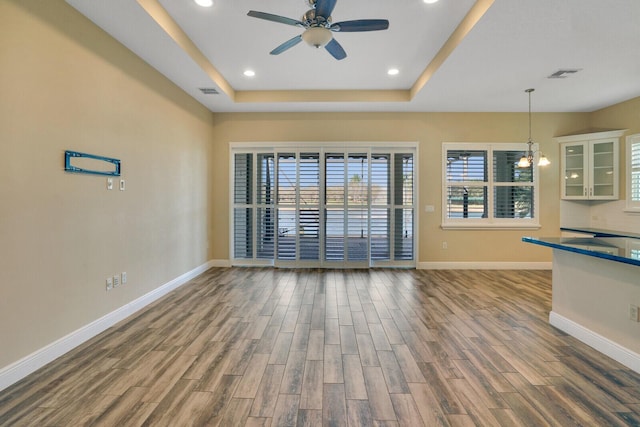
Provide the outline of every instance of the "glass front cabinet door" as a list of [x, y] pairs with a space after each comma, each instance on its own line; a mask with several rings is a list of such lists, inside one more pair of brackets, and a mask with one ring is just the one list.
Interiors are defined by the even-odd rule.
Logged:
[[617, 141], [611, 140], [600, 140], [598, 141], [590, 141], [590, 178], [589, 199], [618, 199], [618, 145]]
[[589, 134], [575, 135], [555, 138], [561, 145], [561, 199], [578, 200], [613, 200], [618, 199], [619, 173], [619, 138], [625, 131], [612, 131]]
[[587, 185], [587, 181], [585, 181], [585, 172], [588, 166], [584, 143], [579, 142], [577, 143], [568, 143], [562, 145], [562, 159], [564, 175], [563, 188], [562, 195], [564, 199], [581, 199], [586, 198], [588, 192]]

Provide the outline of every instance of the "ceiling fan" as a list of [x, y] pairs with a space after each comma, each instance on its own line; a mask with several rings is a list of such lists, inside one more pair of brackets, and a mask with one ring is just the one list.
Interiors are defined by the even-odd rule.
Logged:
[[367, 19], [346, 21], [333, 23], [331, 15], [336, 4], [337, 0], [306, 0], [311, 8], [298, 20], [268, 13], [250, 10], [248, 16], [288, 25], [296, 26], [305, 29], [303, 33], [283, 43], [271, 51], [270, 54], [277, 55], [291, 48], [304, 40], [308, 44], [317, 48], [324, 47], [336, 60], [343, 60], [347, 55], [343, 48], [333, 37], [332, 32], [359, 32], [383, 30], [388, 29], [389, 21], [381, 19]]

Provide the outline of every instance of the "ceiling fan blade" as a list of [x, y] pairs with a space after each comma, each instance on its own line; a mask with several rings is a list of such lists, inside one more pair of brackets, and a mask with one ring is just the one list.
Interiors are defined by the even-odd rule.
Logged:
[[269, 53], [272, 55], [277, 55], [291, 48], [296, 45], [302, 41], [302, 37], [303, 36], [299, 35], [283, 43], [274, 49]]
[[344, 59], [347, 55], [346, 53], [340, 44], [334, 39], [332, 39], [325, 47], [325, 48], [335, 59], [340, 60]]
[[279, 15], [271, 14], [263, 12], [255, 11], [252, 10], [247, 13], [248, 16], [257, 18], [288, 25], [297, 26], [302, 28], [306, 28], [304, 24], [300, 21], [290, 18], [284, 17]]
[[389, 25], [389, 21], [382, 19], [365, 19], [363, 20], [359, 20], [345, 21], [332, 24], [329, 29], [336, 32], [358, 32], [371, 31], [384, 30], [388, 29]]
[[322, 17], [326, 18], [330, 17], [336, 4], [337, 0], [317, 0], [315, 4], [316, 15], [322, 16]]

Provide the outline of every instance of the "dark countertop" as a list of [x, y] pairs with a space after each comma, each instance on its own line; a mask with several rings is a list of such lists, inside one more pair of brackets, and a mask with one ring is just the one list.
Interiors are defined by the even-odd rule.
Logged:
[[640, 266], [640, 242], [637, 238], [623, 237], [604, 237], [582, 238], [543, 237], [539, 238], [533, 237], [523, 237], [521, 241], [525, 242], [567, 251], [585, 255], [633, 265]]

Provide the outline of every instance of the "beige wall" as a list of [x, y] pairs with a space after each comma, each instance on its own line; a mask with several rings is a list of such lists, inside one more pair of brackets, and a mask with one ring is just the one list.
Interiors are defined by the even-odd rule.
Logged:
[[[587, 127], [588, 114], [535, 114], [533, 120], [533, 137], [553, 163], [540, 171], [540, 204], [542, 229], [536, 230], [441, 230], [442, 142], [525, 142], [528, 135], [528, 117], [524, 113], [353, 113], [243, 114], [215, 114], [215, 166], [216, 181], [222, 184], [215, 187], [216, 200], [222, 201], [214, 207], [216, 222], [221, 223], [220, 230], [229, 226], [228, 185], [229, 169], [228, 142], [257, 141], [297, 141], [301, 142], [334, 141], [419, 141], [419, 262], [548, 262], [552, 259], [550, 251], [520, 242], [523, 235], [554, 236], [559, 234], [559, 148], [553, 137]], [[229, 235], [221, 236], [212, 245], [213, 258], [228, 259]], [[435, 205], [435, 213], [425, 213], [424, 205]], [[442, 249], [442, 241], [447, 241], [448, 250]]]
[[[212, 114], [62, 1], [2, 0], [0, 6], [0, 193], [0, 369], [208, 261], [208, 237], [214, 230], [210, 211]], [[68, 149], [121, 159], [126, 191], [106, 191], [104, 177], [64, 173], [63, 152]], [[128, 273], [128, 284], [106, 293], [105, 278], [123, 271]]]
[[640, 132], [640, 96], [591, 113], [589, 119], [590, 125], [595, 128], [616, 129], [628, 129], [627, 134], [634, 134]]

